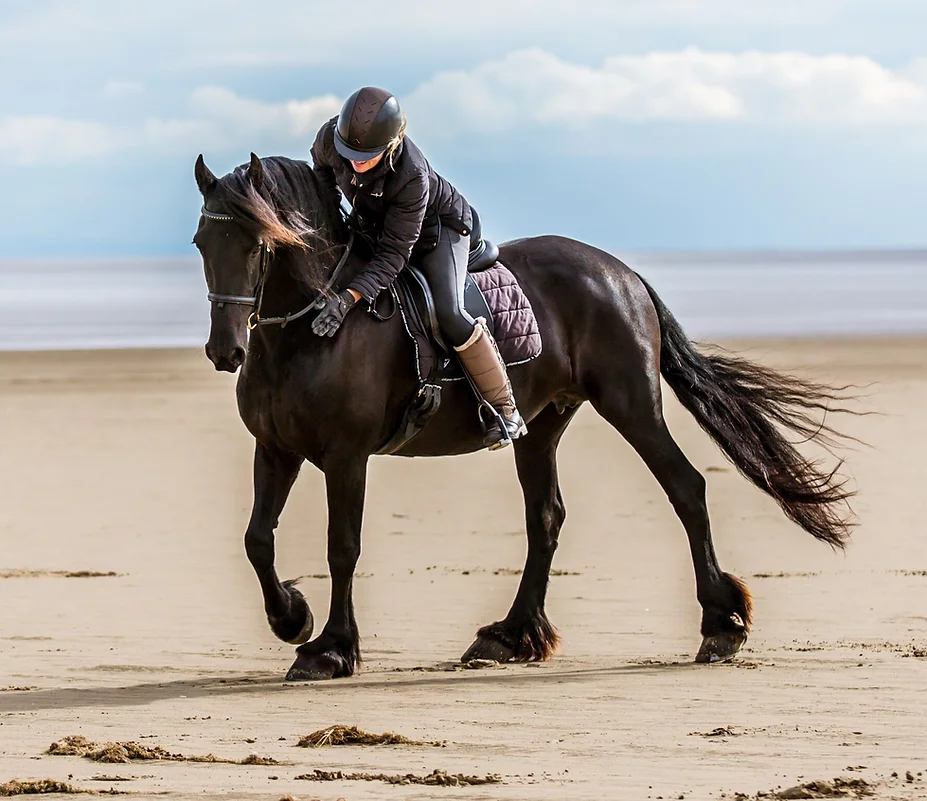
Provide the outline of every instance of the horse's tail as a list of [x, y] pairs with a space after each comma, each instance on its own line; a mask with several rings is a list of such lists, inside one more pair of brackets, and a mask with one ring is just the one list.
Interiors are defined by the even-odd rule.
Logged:
[[829, 450], [844, 436], [817, 419], [830, 411], [847, 411], [835, 405], [847, 400], [844, 387], [836, 388], [787, 375], [723, 352], [701, 353], [686, 336], [683, 329], [647, 282], [641, 278], [657, 311], [662, 335], [660, 371], [678, 398], [741, 473], [778, 503], [788, 517], [815, 537], [835, 547], [844, 548], [854, 521], [847, 501], [855, 493], [846, 488], [846, 479], [837, 476], [842, 460], [832, 469], [823, 468], [820, 462], [807, 459], [784, 437], [781, 428], [824, 445]]

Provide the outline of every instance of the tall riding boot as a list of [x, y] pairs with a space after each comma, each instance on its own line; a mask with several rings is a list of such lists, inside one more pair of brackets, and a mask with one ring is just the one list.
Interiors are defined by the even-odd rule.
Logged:
[[[493, 337], [486, 327], [484, 318], [478, 318], [472, 336], [462, 345], [455, 348], [462, 364], [482, 397], [499, 415], [488, 415], [486, 436], [484, 442], [491, 451], [505, 446], [513, 440], [527, 433], [526, 425], [516, 407], [512, 389], [505, 366]], [[499, 416], [504, 423], [505, 431], [501, 428]]]

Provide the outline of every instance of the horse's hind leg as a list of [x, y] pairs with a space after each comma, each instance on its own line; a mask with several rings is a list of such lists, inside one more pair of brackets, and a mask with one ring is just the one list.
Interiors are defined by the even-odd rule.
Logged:
[[303, 460], [299, 456], [270, 449], [257, 442], [254, 461], [254, 503], [251, 518], [245, 536], [246, 552], [261, 585], [268, 622], [275, 635], [280, 639], [291, 644], [302, 644], [310, 638], [313, 630], [313, 616], [303, 596], [291, 582], [280, 582], [274, 565], [275, 557], [274, 530]]
[[556, 453], [561, 436], [575, 413], [576, 408], [566, 409], [561, 415], [551, 403], [530, 423], [528, 435], [515, 441], [514, 446], [517, 471], [525, 499], [528, 549], [525, 567], [516, 597], [505, 619], [480, 629], [474, 642], [462, 657], [464, 662], [480, 658], [501, 661], [540, 661], [549, 659], [559, 645], [559, 637], [546, 617], [544, 606], [551, 565], [566, 512], [561, 496], [557, 474]]
[[720, 570], [712, 542], [706, 497], [705, 479], [688, 460], [671, 435], [664, 421], [658, 371], [654, 370], [649, 375], [627, 376], [612, 386], [599, 385], [591, 400], [596, 410], [622, 434], [642, 458], [665, 491], [687, 533], [695, 571], [697, 598], [703, 610], [701, 629], [703, 641], [696, 662], [724, 661], [733, 657], [746, 640], [751, 621], [751, 598], [746, 586], [741, 580]]

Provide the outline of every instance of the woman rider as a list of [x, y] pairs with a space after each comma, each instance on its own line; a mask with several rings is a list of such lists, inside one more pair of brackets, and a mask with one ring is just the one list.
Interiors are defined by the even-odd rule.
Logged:
[[322, 126], [311, 149], [316, 176], [337, 202], [339, 189], [353, 206], [355, 223], [375, 233], [377, 243], [373, 257], [345, 289], [330, 299], [311, 327], [315, 334], [333, 336], [352, 307], [361, 300], [372, 306], [378, 293], [387, 288], [411, 258], [424, 273], [432, 290], [439, 325], [484, 399], [498, 411], [507, 431], [502, 431], [498, 420], [490, 421], [485, 444], [493, 450], [528, 432], [515, 404], [512, 389], [496, 344], [482, 319], [475, 320], [466, 312], [462, 301], [474, 216], [467, 201], [447, 180], [436, 174], [418, 147], [405, 135], [406, 119], [397, 100], [386, 90], [366, 86], [348, 97], [339, 115]]

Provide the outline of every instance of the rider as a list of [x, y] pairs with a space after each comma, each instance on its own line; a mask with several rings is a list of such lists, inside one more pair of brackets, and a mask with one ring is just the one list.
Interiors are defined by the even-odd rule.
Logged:
[[439, 325], [484, 399], [497, 410], [506, 428], [504, 434], [497, 419], [490, 421], [485, 442], [491, 449], [502, 447], [528, 431], [516, 405], [505, 367], [494, 340], [481, 317], [475, 321], [464, 308], [462, 298], [475, 215], [464, 197], [445, 179], [436, 174], [418, 147], [405, 135], [406, 118], [394, 96], [379, 87], [364, 87], [352, 94], [344, 104], [339, 115], [322, 126], [311, 149], [315, 174], [337, 203], [339, 189], [352, 204], [354, 223], [375, 232], [377, 244], [372, 259], [344, 290], [333, 296], [311, 326], [315, 334], [333, 336], [350, 309], [361, 300], [372, 306], [378, 294], [389, 286], [411, 257], [426, 276], [433, 294]]

